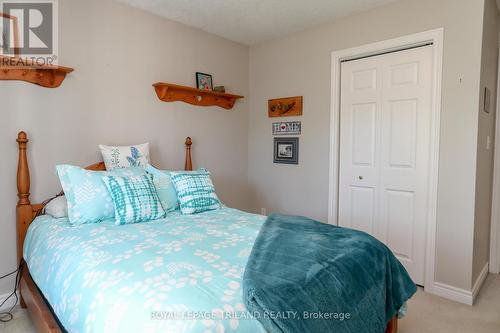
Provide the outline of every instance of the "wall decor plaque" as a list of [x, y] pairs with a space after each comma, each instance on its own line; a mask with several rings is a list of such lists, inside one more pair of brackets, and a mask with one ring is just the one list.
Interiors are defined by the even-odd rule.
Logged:
[[272, 125], [272, 134], [275, 135], [300, 135], [301, 133], [301, 122], [299, 121], [293, 121], [291, 122], [274, 122]]
[[292, 97], [275, 99], [268, 100], [268, 116], [271, 117], [298, 116], [302, 115], [303, 100], [303, 96]]

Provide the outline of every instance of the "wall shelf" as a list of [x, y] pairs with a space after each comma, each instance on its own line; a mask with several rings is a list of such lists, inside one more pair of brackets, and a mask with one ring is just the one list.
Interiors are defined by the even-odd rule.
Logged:
[[153, 84], [157, 95], [160, 100], [166, 102], [170, 102], [179, 101], [198, 106], [218, 106], [228, 110], [232, 109], [237, 99], [244, 98], [243, 96], [217, 92], [209, 90], [205, 90], [184, 86], [161, 82]]
[[3, 56], [0, 55], [0, 80], [13, 80], [24, 81], [48, 88], [56, 88], [60, 86], [64, 80], [67, 74], [71, 73], [74, 69], [66, 67], [60, 66], [44, 65], [40, 66], [27, 59], [18, 58]]

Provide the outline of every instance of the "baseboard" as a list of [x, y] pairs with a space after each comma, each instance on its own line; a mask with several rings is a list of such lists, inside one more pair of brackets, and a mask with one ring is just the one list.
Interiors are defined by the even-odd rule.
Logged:
[[480, 273], [472, 289], [472, 294], [473, 300], [474, 302], [482, 286], [488, 275], [489, 271], [489, 263], [487, 262]]
[[488, 275], [489, 269], [489, 265], [490, 264], [486, 263], [476, 281], [471, 291], [459, 288], [442, 283], [436, 281], [432, 289], [432, 293], [439, 296], [458, 302], [469, 305], [473, 305], [476, 298], [485, 280]]
[[432, 293], [438, 296], [451, 300], [469, 305], [473, 305], [473, 298], [472, 291], [467, 290], [455, 287], [439, 282], [435, 282], [433, 288]]
[[[16, 299], [14, 295], [6, 301], [1, 307], [0, 305], [0, 312], [8, 311], [15, 305]], [[6, 294], [0, 295], [0, 304], [5, 301], [5, 299], [12, 293], [10, 293]], [[19, 297], [19, 294], [18, 295]]]

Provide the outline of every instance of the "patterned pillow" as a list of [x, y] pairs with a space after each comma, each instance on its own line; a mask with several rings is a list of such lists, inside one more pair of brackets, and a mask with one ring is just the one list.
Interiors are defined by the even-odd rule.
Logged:
[[125, 177], [117, 176], [103, 176], [102, 178], [112, 197], [115, 209], [115, 224], [119, 225], [143, 222], [159, 219], [165, 217], [165, 212], [162, 206], [153, 183], [152, 175], [146, 173], [145, 175]]
[[56, 169], [68, 203], [68, 217], [71, 224], [97, 223], [106, 219], [110, 219], [114, 217], [114, 208], [112, 199], [102, 179], [102, 175], [115, 175], [120, 176], [145, 175], [145, 170], [138, 168], [117, 169], [112, 171], [90, 171], [76, 166], [66, 165], [58, 165]]
[[194, 214], [209, 210], [213, 210], [221, 208], [221, 204], [215, 192], [215, 190], [208, 171], [204, 169], [192, 172], [171, 172], [171, 177], [175, 187], [179, 201], [182, 214]]
[[111, 146], [99, 145], [104, 162], [107, 170], [111, 170], [119, 168], [136, 167], [140, 167], [144, 168], [148, 165], [149, 161], [149, 142], [144, 144], [129, 146]]
[[176, 191], [171, 179], [170, 171], [159, 170], [152, 166], [148, 165], [145, 170], [153, 176], [153, 182], [157, 192], [163, 208], [167, 212], [175, 210], [178, 208], [179, 204]]

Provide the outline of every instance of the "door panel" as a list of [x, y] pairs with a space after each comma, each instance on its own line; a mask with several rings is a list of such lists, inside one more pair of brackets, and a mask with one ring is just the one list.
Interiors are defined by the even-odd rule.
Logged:
[[402, 260], [411, 260], [412, 256], [412, 248], [414, 217], [414, 192], [401, 191], [397, 190], [386, 190], [387, 214], [387, 227], [388, 231], [387, 244], [398, 257]]
[[375, 133], [376, 125], [375, 121], [376, 111], [376, 106], [372, 103], [368, 103], [362, 104], [353, 105], [352, 112], [352, 148], [353, 164], [359, 166], [373, 166], [374, 162], [375, 142]]
[[416, 283], [424, 285], [425, 237], [427, 221], [429, 142], [431, 119], [432, 47], [426, 46], [342, 63], [340, 134], [339, 215], [339, 225], [350, 227], [368, 232], [386, 244], [404, 265]]
[[356, 71], [352, 73], [352, 92], [365, 90], [376, 89], [376, 85], [377, 81], [376, 79], [377, 75], [376, 69], [369, 69], [365, 70]]
[[351, 204], [350, 211], [350, 227], [356, 229], [364, 231], [368, 233], [373, 233], [374, 229], [373, 220], [373, 212], [375, 195], [374, 194], [374, 188], [365, 187], [351, 186], [350, 189], [350, 200]]
[[387, 167], [392, 168], [415, 168], [416, 140], [416, 136], [417, 100], [413, 99], [414, 100], [407, 100], [391, 101], [389, 108], [389, 124], [388, 128], [389, 134], [389, 155]]

